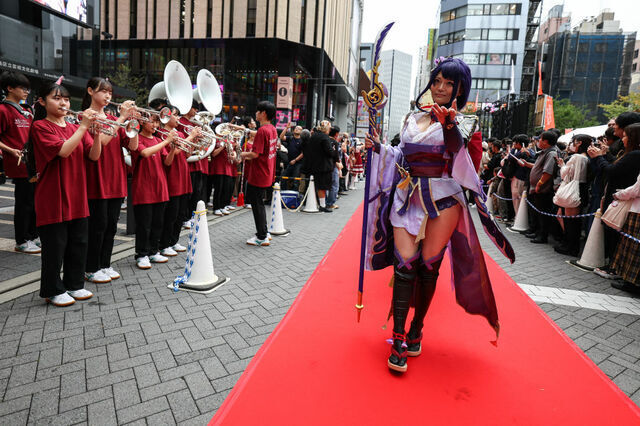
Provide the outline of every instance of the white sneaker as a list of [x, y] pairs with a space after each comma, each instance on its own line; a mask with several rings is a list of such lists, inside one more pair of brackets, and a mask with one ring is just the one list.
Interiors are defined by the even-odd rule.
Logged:
[[34, 244], [34, 243], [30, 241], [26, 241], [26, 242], [19, 245], [14, 248], [15, 251], [24, 253], [29, 254], [34, 254], [41, 253], [41, 248]]
[[208, 202], [207, 205], [207, 207], [213, 207], [213, 202]]
[[229, 205], [224, 208], [227, 209], [229, 211], [233, 211], [237, 208], [233, 207], [235, 206]]
[[65, 292], [65, 293], [60, 294], [49, 298], [44, 299], [49, 303], [53, 304], [55, 306], [62, 307], [71, 305], [75, 303], [75, 299]]
[[36, 245], [37, 247], [41, 247], [41, 241], [39, 237], [38, 237], [34, 240], [32, 240], [32, 243]]
[[172, 248], [171, 247], [168, 247], [163, 249], [162, 248], [161, 255], [167, 257], [172, 257], [177, 256], [177, 252]]
[[226, 207], [220, 210], [223, 213], [221, 214], [228, 215], [230, 214], [230, 212]]
[[171, 248], [175, 251], [178, 252], [186, 252], [187, 250], [187, 248], [178, 243]]
[[149, 260], [154, 263], [166, 263], [168, 260], [168, 258], [164, 256], [159, 253], [157, 253], [149, 257]]
[[245, 204], [245, 206], [243, 207], [250, 209], [251, 209], [251, 204]]
[[148, 256], [143, 256], [145, 257], [141, 257], [136, 260], [137, 266], [140, 269], [150, 269], [151, 267], [150, 261]]
[[102, 270], [105, 274], [109, 276], [112, 280], [119, 279], [121, 276], [118, 272], [113, 269], [113, 267], [103, 268]]
[[77, 290], [74, 290], [66, 292], [73, 298], [77, 300], [83, 300], [90, 299], [93, 295], [93, 293], [85, 289], [81, 289]]
[[271, 241], [272, 239], [272, 235], [269, 233], [267, 233], [267, 240]]
[[246, 241], [246, 244], [256, 246], [269, 246], [270, 244], [269, 239], [261, 240], [258, 239], [257, 236], [252, 237]]
[[223, 216], [224, 214], [220, 209], [216, 209], [213, 213], [215, 215], [219, 216]]
[[91, 273], [89, 273], [85, 272], [84, 277], [85, 281], [86, 281], [99, 284], [112, 282], [111, 281], [111, 277], [108, 275], [102, 270], [98, 270], [98, 271]]
[[121, 210], [125, 210], [127, 209], [127, 205], [126, 201], [122, 203], [120, 207]]
[[187, 229], [191, 229], [191, 223], [190, 221], [186, 221], [184, 222], [183, 223], [183, 228]]

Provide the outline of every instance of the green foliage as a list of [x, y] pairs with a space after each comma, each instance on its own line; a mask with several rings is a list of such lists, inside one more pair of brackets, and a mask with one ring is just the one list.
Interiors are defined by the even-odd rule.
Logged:
[[562, 132], [568, 128], [572, 129], [595, 126], [599, 124], [597, 119], [591, 118], [587, 118], [587, 113], [584, 109], [573, 104], [567, 99], [554, 100], [553, 105], [554, 109], [555, 127]]
[[640, 112], [640, 93], [632, 93], [627, 96], [619, 96], [616, 100], [609, 104], [600, 104], [599, 107], [603, 108], [607, 117], [611, 119], [616, 117], [620, 114], [624, 112], [631, 111]]
[[115, 85], [132, 91], [136, 93], [136, 97], [135, 99], [136, 105], [144, 107], [147, 105], [148, 95], [149, 91], [144, 83], [144, 78], [140, 76], [133, 74], [130, 67], [125, 64], [119, 64], [115, 73], [109, 80]]

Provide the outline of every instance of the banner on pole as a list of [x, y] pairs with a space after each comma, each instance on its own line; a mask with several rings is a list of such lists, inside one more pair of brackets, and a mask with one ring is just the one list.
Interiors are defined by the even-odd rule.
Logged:
[[553, 96], [545, 96], [544, 130], [549, 130], [547, 129], [555, 128], [555, 122], [553, 104]]

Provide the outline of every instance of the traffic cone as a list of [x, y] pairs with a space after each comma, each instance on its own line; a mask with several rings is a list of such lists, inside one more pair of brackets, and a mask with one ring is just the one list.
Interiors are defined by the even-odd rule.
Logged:
[[206, 294], [213, 291], [230, 280], [226, 277], [219, 277], [215, 274], [213, 264], [207, 219], [206, 215], [207, 211], [204, 201], [200, 200], [197, 204], [197, 209], [194, 213], [193, 223], [190, 234], [184, 275], [176, 278], [173, 283], [167, 286], [175, 291], [182, 290]]
[[310, 178], [309, 185], [307, 189], [305, 205], [302, 211], [309, 213], [315, 213], [319, 212], [318, 206], [317, 204], [315, 187], [313, 174]]
[[581, 258], [577, 260], [566, 261], [566, 262], [583, 270], [591, 271], [605, 265], [604, 244], [604, 231], [601, 220], [602, 215], [599, 208], [595, 215]]
[[488, 194], [487, 195], [487, 199], [485, 203], [485, 205], [489, 214], [492, 216], [494, 215], [494, 207], [493, 205], [492, 192], [490, 187]]
[[506, 229], [511, 232], [518, 233], [529, 229], [528, 224], [528, 218], [527, 197], [527, 193], [525, 190], [522, 194], [516, 217], [513, 226]]
[[290, 231], [284, 228], [283, 220], [282, 207], [282, 201], [280, 189], [280, 184], [276, 182], [274, 185], [274, 190], [272, 199], [271, 210], [271, 220], [268, 232], [273, 235], [281, 236], [286, 235], [290, 233]]

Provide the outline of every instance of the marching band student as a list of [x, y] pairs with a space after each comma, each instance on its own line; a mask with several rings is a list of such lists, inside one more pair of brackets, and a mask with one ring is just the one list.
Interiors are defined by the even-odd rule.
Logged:
[[[208, 168], [208, 158], [200, 159], [196, 160], [195, 156], [192, 156], [188, 162], [188, 166], [189, 170], [192, 187], [192, 191], [188, 205], [188, 209], [183, 211], [184, 227], [188, 229], [191, 227], [189, 219], [191, 215], [190, 212], [195, 211], [197, 202], [205, 199], [206, 183]], [[198, 110], [198, 104], [194, 99], [191, 109], [183, 116], [179, 120], [177, 130], [184, 133], [184, 126], [194, 126], [190, 120], [195, 116]]]
[[[235, 151], [232, 151], [231, 155], [228, 154], [225, 145], [221, 143], [221, 146], [216, 148], [211, 154], [212, 158], [209, 169], [213, 187], [213, 214], [220, 216], [231, 214], [228, 207], [231, 203], [231, 197], [233, 192], [234, 178], [237, 170], [236, 155]], [[237, 142], [229, 142], [234, 144]]]
[[[176, 256], [178, 252], [183, 252], [187, 249], [178, 243], [179, 235], [184, 219], [183, 214], [188, 208], [192, 190], [191, 180], [188, 168], [187, 154], [175, 144], [165, 147], [162, 154], [168, 186], [169, 200], [165, 208], [163, 232], [160, 240], [161, 254], [165, 256]], [[171, 118], [164, 126], [165, 132], [159, 137], [163, 140], [168, 134], [177, 127], [179, 110], [175, 107], [170, 107], [172, 112]], [[177, 131], [177, 136], [191, 142], [199, 136], [200, 132], [199, 128], [195, 127], [187, 138], [184, 133]]]
[[[40, 296], [56, 306], [68, 306], [79, 300], [90, 299], [93, 294], [84, 288], [83, 274], [85, 269], [88, 240], [88, 219], [89, 213], [86, 183], [85, 156], [95, 162], [102, 152], [101, 134], [96, 134], [94, 139], [87, 131], [95, 121], [97, 113], [90, 109], [83, 111], [79, 125], [68, 123], [65, 119], [69, 105], [69, 92], [62, 86], [53, 83], [43, 86], [36, 107], [35, 119], [30, 134], [33, 144], [37, 171], [39, 178], [35, 191], [36, 222], [42, 243], [42, 258]], [[64, 263], [64, 276], [60, 280], [60, 271]]]
[[273, 184], [275, 175], [275, 166], [278, 137], [277, 131], [271, 122], [275, 116], [276, 108], [271, 102], [263, 101], [256, 106], [256, 118], [260, 125], [250, 151], [241, 152], [241, 159], [246, 161], [247, 192], [246, 199], [251, 205], [257, 232], [254, 236], [247, 240], [246, 244], [257, 246], [269, 246], [265, 208], [263, 202], [265, 190]]
[[[122, 202], [127, 193], [127, 175], [126, 166], [121, 148], [125, 147], [132, 151], [137, 150], [138, 139], [128, 139], [123, 128], [115, 128], [117, 135], [113, 137], [106, 135], [102, 136], [103, 145], [102, 154], [97, 161], [89, 161], [86, 168], [89, 205], [89, 242], [85, 272], [85, 280], [95, 283], [107, 283], [114, 279], [120, 278], [120, 274], [114, 270], [111, 264], [111, 258]], [[111, 115], [105, 114], [104, 109], [110, 102], [112, 95], [112, 84], [102, 77], [93, 77], [88, 82], [82, 105], [83, 110], [88, 107], [97, 112], [99, 117], [123, 123], [135, 112], [135, 106], [133, 101], [125, 101], [120, 110], [120, 118]]]
[[13, 179], [15, 187], [14, 228], [16, 244], [15, 251], [32, 254], [42, 252], [37, 242], [37, 235], [34, 202], [35, 181], [30, 180], [22, 154], [22, 150], [28, 138], [33, 116], [30, 110], [23, 107], [19, 102], [27, 100], [30, 90], [30, 83], [26, 76], [17, 72], [5, 72], [0, 78], [0, 88], [6, 93], [6, 98], [0, 105], [0, 149], [2, 150], [5, 170], [8, 177]]
[[159, 253], [159, 244], [163, 226], [165, 204], [169, 199], [168, 186], [162, 160], [161, 151], [172, 142], [175, 132], [171, 132], [163, 142], [153, 135], [159, 124], [158, 115], [152, 115], [150, 119], [143, 121], [140, 132], [134, 139], [138, 139], [138, 149], [132, 152], [132, 159], [134, 163], [134, 168], [131, 188], [136, 226], [135, 249], [135, 257], [138, 269], [151, 269], [151, 262], [158, 263], [165, 263], [168, 259]]

